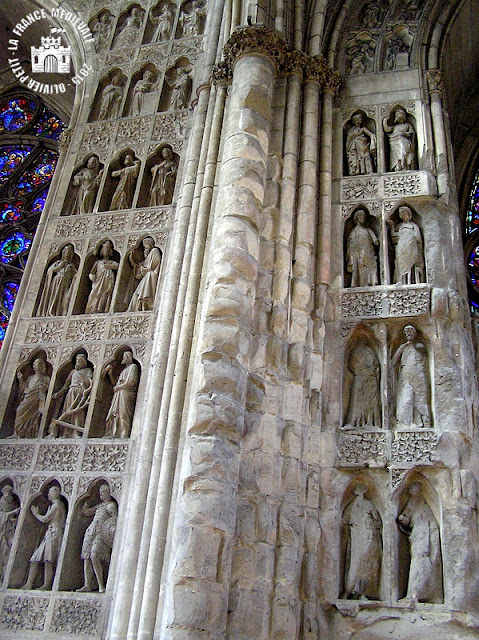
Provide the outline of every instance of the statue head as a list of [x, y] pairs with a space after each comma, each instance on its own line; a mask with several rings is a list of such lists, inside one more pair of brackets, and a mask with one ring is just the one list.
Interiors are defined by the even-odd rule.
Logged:
[[86, 354], [80, 353], [76, 355], [75, 364], [75, 369], [79, 370], [82, 369], [87, 368], [87, 359], [85, 355]]
[[408, 491], [409, 495], [414, 496], [418, 495], [421, 493], [422, 487], [421, 483], [416, 481], [411, 484]]
[[109, 258], [113, 256], [114, 246], [112, 241], [110, 240], [106, 240], [106, 241], [102, 243], [100, 250], [100, 255], [104, 258]]
[[134, 164], [134, 158], [132, 154], [127, 154], [124, 159], [124, 167], [131, 166]]
[[170, 147], [164, 147], [161, 151], [161, 156], [165, 159], [170, 159], [173, 157], [173, 153]]
[[406, 123], [407, 119], [407, 115], [405, 110], [402, 108], [398, 108], [395, 113], [394, 123], [398, 124], [402, 124]]
[[143, 74], [143, 79], [149, 82], [153, 81], [154, 77], [154, 75], [152, 71], [148, 69], [146, 69]]
[[73, 244], [69, 243], [63, 247], [63, 248], [61, 252], [61, 258], [67, 262], [71, 262], [73, 258], [74, 254], [74, 249]]
[[149, 236], [148, 236], [144, 238], [142, 242], [144, 250], [145, 255], [148, 255], [155, 245], [155, 242], [153, 238]]
[[99, 160], [98, 156], [94, 155], [93, 155], [88, 158], [87, 165], [88, 168], [97, 168], [99, 165]]
[[403, 221], [407, 222], [411, 220], [412, 218], [412, 213], [409, 207], [405, 206], [403, 206], [399, 208], [399, 216]]
[[355, 223], [359, 225], [364, 225], [364, 224], [366, 220], [366, 214], [364, 210], [360, 209], [361, 210], [356, 211], [353, 218]]
[[357, 112], [359, 113], [355, 113], [352, 117], [352, 121], [353, 125], [358, 127], [362, 125], [363, 121], [363, 116], [361, 112]]
[[408, 342], [413, 342], [415, 338], [417, 333], [415, 327], [411, 325], [407, 325], [404, 329], [404, 335], [405, 335]]
[[354, 488], [354, 494], [357, 496], [364, 496], [368, 489], [366, 485], [362, 483], [358, 483]]
[[32, 366], [33, 370], [37, 373], [45, 373], [46, 371], [46, 366], [45, 361], [41, 358], [37, 358], [33, 361]]
[[4, 485], [1, 491], [3, 497], [10, 501], [13, 495], [13, 489], [12, 485], [8, 484]]
[[109, 22], [109, 17], [110, 17], [108, 12], [103, 12], [100, 17], [99, 20], [101, 23], [105, 24]]
[[122, 358], [122, 364], [129, 365], [133, 363], [133, 355], [131, 351], [129, 350], [128, 350], [124, 352]]
[[53, 500], [58, 499], [60, 495], [60, 488], [56, 485], [54, 485], [49, 488], [47, 496], [50, 501], [53, 502]]
[[99, 491], [100, 499], [104, 502], [109, 501], [111, 497], [110, 489], [107, 483], [100, 485]]

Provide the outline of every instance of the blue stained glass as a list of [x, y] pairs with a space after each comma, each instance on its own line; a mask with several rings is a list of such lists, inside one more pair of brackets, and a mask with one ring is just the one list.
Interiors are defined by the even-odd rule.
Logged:
[[0, 314], [0, 348], [3, 344], [3, 342], [8, 325], [8, 318], [2, 314]]
[[479, 171], [476, 176], [470, 193], [469, 202], [469, 206], [468, 211], [466, 217], [466, 233], [470, 233], [479, 227]]
[[0, 130], [15, 131], [24, 127], [32, 120], [37, 107], [35, 101], [21, 97], [8, 100], [0, 107]]
[[33, 167], [29, 168], [20, 178], [17, 184], [16, 195], [23, 195], [31, 192], [35, 188], [48, 182], [52, 179], [55, 168], [58, 160], [58, 155], [54, 152], [49, 150], [43, 152]]
[[57, 141], [65, 127], [64, 123], [53, 113], [49, 110], [45, 108], [43, 113], [38, 122], [33, 129], [32, 133], [42, 137], [46, 137]]
[[32, 146], [4, 146], [0, 148], [0, 184], [5, 183], [13, 172], [28, 156], [31, 152], [33, 148]]
[[3, 293], [3, 303], [6, 309], [12, 314], [14, 304], [16, 299], [19, 288], [19, 284], [15, 282], [6, 282], [3, 286], [4, 290]]
[[43, 211], [48, 193], [48, 189], [42, 191], [34, 200], [31, 206], [31, 211], [35, 213], [40, 213]]
[[0, 207], [0, 222], [7, 223], [12, 223], [16, 222], [21, 218], [23, 207], [23, 202], [17, 201], [18, 202], [7, 203], [3, 203]]
[[32, 240], [19, 231], [9, 234], [0, 244], [0, 261], [7, 264], [12, 262], [19, 256], [27, 251], [30, 248]]

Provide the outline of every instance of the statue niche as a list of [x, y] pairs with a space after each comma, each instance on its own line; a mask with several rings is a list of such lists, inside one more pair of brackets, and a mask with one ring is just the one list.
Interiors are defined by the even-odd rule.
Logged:
[[81, 437], [85, 430], [86, 418], [89, 406], [92, 387], [94, 370], [84, 349], [80, 349], [73, 353], [71, 361], [64, 364], [59, 370], [55, 382], [55, 391], [52, 396], [52, 403], [48, 414], [49, 428], [49, 435], [54, 438], [59, 437], [76, 438]]
[[206, 18], [206, 11], [201, 0], [193, 0], [183, 3], [181, 6], [176, 37], [181, 38], [198, 36], [203, 34]]
[[444, 602], [443, 587], [441, 544], [438, 522], [430, 505], [424, 496], [428, 493], [432, 494], [432, 490], [426, 491], [426, 485], [418, 481], [413, 481], [408, 490], [401, 495], [399, 513], [397, 521], [400, 534], [398, 561], [399, 569], [399, 598], [405, 597], [417, 602], [440, 603]]
[[402, 106], [398, 105], [391, 109], [390, 113], [383, 118], [383, 128], [386, 134], [387, 140], [385, 157], [388, 171], [393, 172], [407, 171], [417, 169], [417, 140], [414, 119]]
[[76, 253], [72, 243], [67, 243], [62, 248], [59, 255], [49, 262], [44, 274], [39, 292], [39, 297], [36, 311], [34, 315], [41, 317], [46, 317], [65, 316], [69, 308], [73, 285], [77, 272], [80, 259]]
[[373, 337], [367, 328], [360, 329], [355, 332], [346, 353], [345, 364], [346, 362], [343, 385], [343, 404], [345, 408], [344, 423], [342, 430], [371, 429], [377, 429], [382, 427], [381, 376], [381, 369], [377, 346]]
[[16, 529], [20, 507], [20, 500], [13, 488], [13, 482], [9, 477], [0, 481], [0, 584], [3, 583]]
[[139, 4], [135, 4], [129, 6], [127, 11], [123, 12], [119, 17], [113, 43], [113, 48], [114, 50], [134, 47], [139, 43], [145, 11]]
[[88, 214], [93, 212], [103, 174], [104, 165], [99, 160], [97, 154], [88, 154], [82, 165], [74, 170], [67, 196], [63, 207], [62, 216], [80, 214]]
[[139, 383], [141, 371], [139, 363], [135, 360], [130, 346], [123, 346], [116, 353], [113, 359], [107, 361], [101, 373], [89, 437], [127, 438], [130, 434], [136, 402], [137, 391]]
[[124, 73], [120, 69], [116, 68], [109, 72], [109, 74], [100, 81], [95, 97], [88, 122], [99, 120], [114, 120], [120, 117], [121, 110], [124, 94], [124, 89], [127, 79]]
[[392, 279], [394, 283], [402, 285], [418, 284], [425, 282], [424, 246], [422, 234], [419, 226], [413, 219], [413, 213], [410, 207], [404, 205], [399, 207], [397, 214], [393, 214], [387, 221], [390, 232], [389, 262], [391, 266]]
[[87, 592], [96, 591], [103, 592], [105, 588], [118, 517], [118, 502], [111, 494], [111, 490], [107, 481], [101, 477], [91, 483], [86, 494], [82, 495], [77, 502], [71, 521], [60, 578], [59, 586], [60, 590], [71, 591]]
[[119, 290], [123, 292], [123, 296], [118, 296], [115, 306], [115, 311], [151, 311], [154, 305], [162, 260], [162, 253], [151, 236], [146, 236], [132, 249], [124, 263], [120, 277]]
[[36, 356], [29, 365], [24, 366], [17, 371], [18, 389], [18, 402], [15, 413], [14, 432], [14, 437], [19, 438], [38, 438], [41, 421], [45, 413], [47, 393], [50, 385], [52, 368], [47, 362], [45, 358]]
[[100, 207], [100, 211], [113, 211], [132, 208], [137, 181], [138, 176], [140, 171], [141, 163], [136, 157], [135, 152], [131, 149], [125, 149], [120, 153], [118, 157], [111, 162], [101, 198]]
[[392, 365], [396, 372], [394, 389], [395, 407], [395, 418], [397, 426], [406, 427], [418, 427], [431, 428], [430, 395], [430, 376], [427, 351], [426, 345], [417, 339], [417, 329], [411, 325], [406, 325], [403, 332], [406, 341], [393, 350]]
[[68, 502], [61, 492], [61, 487], [58, 480], [51, 480], [29, 501], [26, 510], [14, 563], [10, 577], [9, 588], [51, 590], [56, 571], [63, 539], [68, 508]]
[[347, 505], [343, 512], [341, 526], [342, 574], [343, 578], [341, 592], [343, 599], [381, 600], [381, 578], [383, 543], [383, 520], [366, 484], [358, 483], [354, 487], [350, 496], [345, 501]]
[[154, 64], [148, 63], [135, 73], [132, 77], [126, 101], [123, 115], [127, 115], [137, 117], [156, 112], [159, 97], [158, 90], [158, 80], [159, 74], [157, 69]]
[[378, 273], [378, 259], [377, 255], [379, 244], [378, 236], [379, 232], [377, 220], [373, 216], [369, 215], [366, 209], [361, 208], [356, 210], [352, 216], [345, 224], [345, 253], [346, 257], [344, 283], [344, 287], [362, 287], [375, 286], [379, 284]]
[[100, 11], [88, 24], [93, 36], [96, 53], [102, 53], [107, 49], [110, 39], [111, 32], [112, 32], [114, 16], [109, 10], [105, 8]]
[[159, 106], [159, 111], [174, 111], [186, 109], [189, 105], [192, 91], [192, 75], [193, 67], [187, 58], [181, 57], [176, 61], [175, 65], [166, 71]]
[[153, 156], [147, 159], [141, 187], [138, 200], [138, 206], [141, 207], [170, 205], [172, 202], [177, 175], [179, 160], [178, 154], [174, 153], [170, 145], [161, 145]]
[[171, 38], [176, 10], [176, 5], [168, 0], [162, 0], [151, 7], [148, 17], [148, 21], [144, 36], [143, 43], [150, 43], [163, 42]]
[[106, 238], [100, 242], [94, 254], [87, 256], [82, 273], [73, 311], [74, 314], [86, 313], [87, 314], [106, 313], [110, 311], [111, 303], [115, 287], [116, 278], [120, 260], [120, 254], [115, 249], [112, 240]]
[[368, 117], [363, 110], [354, 112], [350, 120], [346, 123], [344, 129], [345, 151], [345, 175], [351, 176], [373, 174], [376, 170], [376, 157], [377, 153], [376, 128], [374, 121]]

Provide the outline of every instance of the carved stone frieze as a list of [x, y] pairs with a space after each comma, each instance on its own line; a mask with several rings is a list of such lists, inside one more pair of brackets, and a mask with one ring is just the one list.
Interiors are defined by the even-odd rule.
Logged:
[[[59, 351], [59, 347], [44, 347], [43, 349], [46, 353], [47, 359], [50, 363], [56, 360]], [[28, 361], [32, 355], [36, 350], [35, 348], [26, 348], [21, 350], [19, 361], [24, 362]]]
[[337, 464], [340, 466], [347, 466], [366, 465], [370, 467], [384, 466], [387, 460], [386, 445], [386, 434], [383, 432], [341, 433], [338, 434], [337, 449]]
[[341, 301], [342, 314], [344, 318], [351, 317], [376, 317], [382, 315], [382, 292], [371, 292], [365, 291], [363, 292], [346, 292], [342, 294]]
[[392, 210], [397, 203], [395, 200], [393, 201], [383, 201], [384, 211], [387, 214]]
[[[62, 489], [62, 493], [68, 496], [72, 496], [74, 484], [75, 479], [74, 476], [68, 476], [56, 475], [56, 479], [60, 481]], [[34, 475], [30, 487], [30, 496], [40, 492], [43, 485], [50, 479], [50, 475]]]
[[146, 350], [147, 343], [145, 342], [139, 342], [134, 345], [134, 352], [137, 357], [140, 361], [144, 358]]
[[60, 151], [63, 153], [67, 151], [72, 139], [73, 135], [73, 130], [69, 128], [65, 128], [61, 133], [59, 139], [59, 143]]
[[28, 327], [25, 341], [27, 344], [48, 343], [59, 342], [61, 339], [65, 323], [64, 321], [39, 321], [35, 322], [31, 322]]
[[49, 598], [17, 596], [6, 596], [1, 614], [0, 626], [7, 629], [16, 630], [43, 631], [45, 624], [45, 620], [49, 602]]
[[[381, 116], [388, 115], [392, 109], [397, 106], [397, 103], [390, 103], [381, 105]], [[415, 101], [410, 100], [405, 103], [402, 103], [408, 113], [413, 113], [416, 109], [416, 105]]]
[[346, 339], [354, 328], [358, 325], [358, 322], [350, 322], [346, 321], [341, 323], [341, 338]]
[[124, 231], [128, 223], [129, 214], [116, 214], [112, 215], [105, 215], [95, 216], [93, 228], [95, 233], [116, 233]]
[[166, 140], [170, 140], [184, 137], [185, 133], [187, 118], [187, 113], [183, 112], [184, 113], [158, 115], [156, 118], [153, 134], [153, 138], [161, 141]]
[[[381, 207], [380, 202], [376, 201], [374, 202], [368, 202], [367, 208], [370, 213], [376, 217], [379, 217], [381, 212]], [[349, 217], [357, 207], [357, 204], [345, 204], [347, 205], [342, 205], [341, 209], [342, 213], [342, 218], [345, 219]]]
[[181, 56], [187, 56], [190, 60], [198, 56], [201, 51], [202, 51], [203, 39], [202, 37], [198, 37], [190, 39], [178, 41], [174, 42], [172, 48], [171, 55], [176, 57]]
[[142, 338], [147, 337], [150, 325], [150, 320], [149, 316], [131, 316], [123, 318], [117, 318], [113, 319], [110, 328], [109, 339], [122, 339], [122, 340], [135, 337]]
[[69, 341], [78, 341], [99, 340], [103, 340], [106, 324], [106, 319], [102, 318], [93, 319], [85, 318], [87, 319], [75, 320], [71, 320], [68, 325], [66, 339]]
[[[61, 241], [52, 243], [50, 247], [49, 258], [53, 258], [57, 256], [60, 252], [61, 248], [63, 247], [65, 243]], [[75, 239], [75, 251], [77, 254], [82, 252], [85, 246], [85, 239]]]
[[365, 179], [344, 180], [342, 187], [342, 200], [357, 200], [374, 199], [378, 197], [379, 193], [379, 182], [377, 178], [363, 178]]
[[128, 451], [128, 443], [106, 444], [88, 444], [86, 448], [82, 467], [83, 471], [120, 472], [124, 470]]
[[19, 494], [21, 499], [25, 497], [28, 480], [28, 475], [15, 475], [13, 478], [14, 487], [15, 491]]
[[389, 314], [396, 316], [408, 316], [428, 314], [430, 306], [430, 293], [429, 288], [413, 289], [407, 288], [389, 292], [388, 296], [389, 304]]
[[406, 175], [402, 175], [388, 176], [384, 178], [384, 193], [386, 197], [399, 197], [409, 195], [415, 195], [420, 193], [421, 189], [421, 180], [419, 174], [408, 174]]
[[113, 495], [119, 500], [123, 486], [123, 481], [122, 477], [116, 477], [114, 478], [109, 478], [109, 481], [112, 495]]
[[116, 126], [116, 122], [107, 122], [109, 123], [91, 124], [86, 126], [83, 135], [80, 147], [80, 151], [89, 151], [93, 149], [105, 149], [111, 146]]
[[151, 44], [140, 49], [138, 60], [141, 61], [145, 61], [153, 62], [156, 66], [159, 71], [164, 69], [165, 65], [166, 58], [168, 53], [168, 45], [159, 43], [157, 44]]
[[166, 226], [169, 220], [170, 210], [169, 206], [163, 209], [159, 209], [136, 212], [133, 222], [132, 227], [133, 230], [141, 230], [162, 228]]
[[423, 429], [419, 431], [397, 431], [394, 435], [391, 447], [391, 458], [394, 463], [427, 464], [431, 464], [437, 461], [435, 453], [438, 441], [438, 435], [436, 431]]
[[61, 220], [57, 223], [55, 231], [55, 237], [72, 237], [84, 235], [88, 233], [90, 221], [83, 219], [75, 217], [67, 220]]
[[130, 62], [134, 58], [135, 49], [131, 48], [124, 48], [122, 49], [116, 49], [109, 52], [107, 58], [107, 65], [119, 65]]
[[55, 601], [53, 616], [50, 628], [52, 632], [67, 634], [81, 634], [82, 637], [87, 636], [95, 636], [98, 632], [98, 625], [102, 607], [102, 601], [100, 596], [97, 600], [86, 600], [59, 599]]
[[346, 46], [347, 60], [348, 58], [347, 74], [350, 76], [362, 75], [373, 71], [374, 59], [376, 47], [376, 40], [375, 36], [365, 30], [358, 32], [351, 32], [349, 41]]
[[128, 120], [120, 123], [116, 140], [122, 142], [130, 142], [133, 138], [136, 144], [144, 144], [147, 138], [148, 133], [151, 126], [152, 116], [148, 116], [132, 120]]
[[74, 471], [76, 467], [80, 451], [79, 445], [50, 443], [48, 444], [41, 444], [39, 450], [35, 468], [41, 471], [45, 470], [54, 471]]
[[2, 444], [0, 451], [0, 469], [11, 470], [27, 470], [30, 466], [32, 462], [35, 447], [31, 444]]

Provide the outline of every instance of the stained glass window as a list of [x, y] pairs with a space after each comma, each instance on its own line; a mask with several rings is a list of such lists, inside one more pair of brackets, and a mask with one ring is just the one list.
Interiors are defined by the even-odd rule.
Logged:
[[[41, 214], [44, 208], [50, 185], [58, 159], [57, 141], [65, 127], [64, 123], [34, 95], [24, 91], [0, 98], [0, 271], [0, 344], [2, 344], [18, 291], [21, 277]], [[18, 141], [15, 145], [15, 136], [18, 132]], [[1, 137], [6, 138], [3, 145]]]
[[468, 211], [466, 217], [466, 233], [469, 234], [475, 230], [475, 229], [479, 229], [479, 170], [474, 180], [471, 190], [469, 198], [469, 204]]

